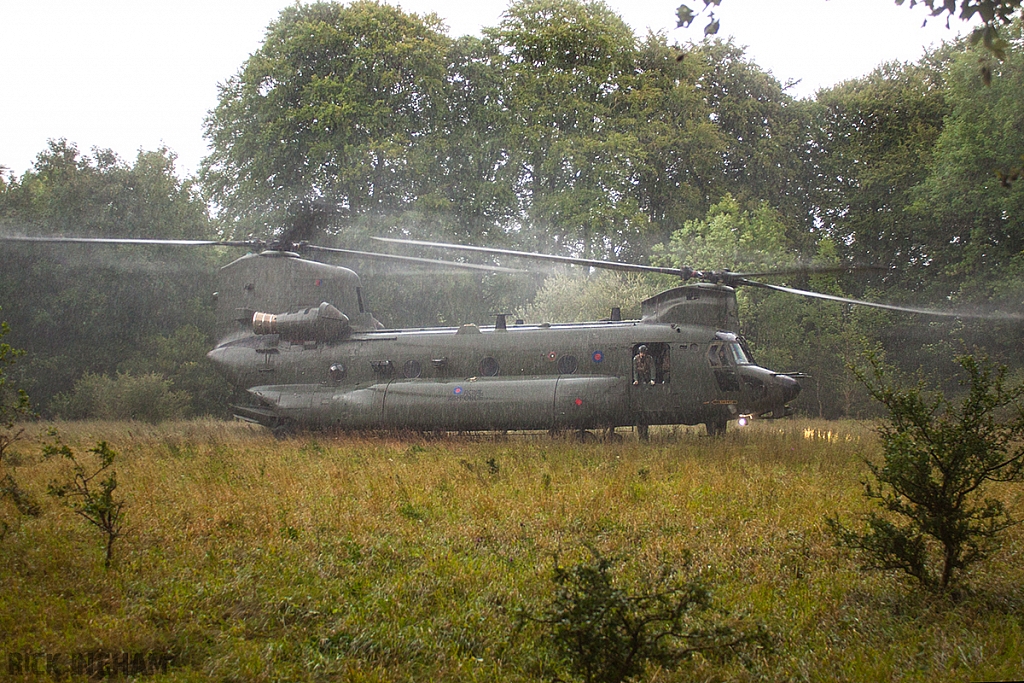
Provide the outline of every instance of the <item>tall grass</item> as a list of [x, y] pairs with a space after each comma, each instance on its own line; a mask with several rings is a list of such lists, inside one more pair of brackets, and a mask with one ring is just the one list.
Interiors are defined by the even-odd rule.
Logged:
[[[954, 599], [929, 597], [904, 586], [896, 575], [861, 573], [855, 559], [835, 550], [824, 526], [825, 515], [838, 511], [850, 519], [867, 508], [861, 492], [864, 457], [877, 457], [877, 442], [867, 424], [788, 422], [764, 423], [714, 440], [687, 430], [663, 430], [646, 443], [579, 444], [525, 435], [427, 440], [416, 436], [303, 436], [281, 441], [242, 423], [190, 422], [157, 426], [129, 423], [70, 423], [57, 425], [64, 441], [81, 452], [104, 439], [117, 451], [118, 491], [128, 502], [129, 520], [111, 571], [103, 571], [102, 538], [43, 492], [67, 465], [25, 442], [11, 460], [15, 479], [44, 506], [39, 518], [15, 518], [0, 547], [0, 674], [10, 652], [160, 652], [175, 657], [168, 671], [148, 677], [154, 681], [482, 680], [545, 681], [564, 674], [539, 625], [521, 620], [521, 612], [539, 609], [552, 596], [552, 565], [588, 558], [587, 545], [624, 560], [624, 578], [639, 583], [650, 568], [691, 558], [691, 570], [706, 576], [722, 609], [767, 626], [777, 646], [757, 659], [714, 660], [697, 657], [675, 671], [649, 670], [652, 681], [731, 680], [995, 680], [1024, 678], [1024, 532], [1013, 528], [1003, 549], [968, 576], [972, 590]], [[1024, 510], [1021, 491], [1007, 486], [999, 492], [1019, 516]]]

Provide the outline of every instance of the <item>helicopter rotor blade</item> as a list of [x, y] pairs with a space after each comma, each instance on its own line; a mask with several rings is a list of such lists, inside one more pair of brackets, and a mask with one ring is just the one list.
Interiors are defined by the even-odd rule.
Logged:
[[258, 247], [263, 246], [259, 240], [233, 241], [201, 240], [138, 238], [99, 238], [77, 237], [64, 237], [0, 236], [0, 241], [13, 242], [56, 243], [79, 243], [141, 245], [199, 246]]
[[679, 268], [655, 266], [545, 254], [487, 247], [395, 238], [373, 237], [372, 239], [383, 242], [443, 249], [450, 249], [522, 258], [626, 272], [641, 272], [673, 275], [685, 281], [693, 279], [729, 285], [747, 277], [761, 277], [839, 273], [857, 270], [884, 270], [884, 268], [857, 266], [804, 266], [753, 273], [739, 273], [728, 271], [700, 271], [686, 266]]
[[887, 310], [933, 316], [963, 318], [984, 319], [1005, 319], [1020, 320], [1024, 319], [1024, 314], [1014, 313], [986, 313], [974, 311], [965, 311], [943, 310], [902, 306], [848, 298], [839, 296], [758, 282], [744, 279], [739, 283], [744, 285], [787, 293], [795, 295]]
[[860, 265], [806, 265], [760, 272], [744, 273], [729, 273], [730, 276], [741, 279], [789, 276], [796, 275], [801, 276], [834, 274], [867, 271], [884, 271], [888, 269], [882, 266]]
[[305, 243], [297, 245], [299, 251], [306, 250], [341, 254], [361, 259], [391, 261], [395, 261], [420, 265], [451, 268], [497, 273], [521, 274], [527, 272], [521, 269], [456, 262], [380, 253], [319, 246]]
[[497, 255], [502, 255], [597, 268], [630, 272], [647, 272], [672, 275], [688, 279], [693, 275], [693, 270], [622, 263], [616, 262], [536, 253], [494, 248], [415, 240], [393, 238], [373, 237], [372, 239], [383, 242], [433, 248], [450, 249]]

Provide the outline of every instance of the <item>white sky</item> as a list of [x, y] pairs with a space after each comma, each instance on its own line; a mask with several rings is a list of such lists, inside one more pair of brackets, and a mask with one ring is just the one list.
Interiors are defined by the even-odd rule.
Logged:
[[[178, 154], [178, 172], [193, 173], [207, 151], [202, 135], [202, 119], [216, 104], [218, 84], [237, 72], [246, 58], [260, 46], [266, 27], [291, 0], [0, 0], [0, 164], [19, 175], [28, 169], [49, 138], [66, 138], [86, 153], [95, 147], [111, 148], [129, 163], [140, 149], [150, 150], [165, 145]], [[893, 0], [723, 0], [718, 15], [722, 23], [721, 37], [732, 35], [748, 49], [747, 57], [782, 80], [801, 79], [791, 94], [810, 98], [817, 89], [863, 75], [888, 60], [915, 61], [927, 48], [967, 30], [958, 19], [946, 30], [944, 19], [930, 19], [926, 28], [920, 28], [927, 15], [922, 8], [897, 7]], [[482, 26], [495, 26], [508, 4], [505, 0], [389, 0], [413, 13], [435, 12], [448, 23], [451, 35], [479, 34]], [[700, 16], [689, 29], [675, 29], [675, 10], [682, 0], [605, 0], [641, 36], [649, 29], [666, 31], [671, 41], [700, 40], [706, 20]], [[701, 8], [703, 0], [693, 0], [690, 7]]]

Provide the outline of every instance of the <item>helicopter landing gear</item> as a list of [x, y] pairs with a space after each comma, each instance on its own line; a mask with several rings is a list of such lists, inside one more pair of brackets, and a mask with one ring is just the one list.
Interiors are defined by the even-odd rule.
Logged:
[[649, 425], [643, 424], [637, 424], [636, 428], [638, 439], [645, 442], [649, 440]]
[[705, 424], [708, 436], [714, 437], [723, 436], [726, 432], [728, 420], [719, 418], [707, 421]]
[[593, 443], [597, 440], [597, 436], [591, 431], [584, 429], [580, 429], [575, 432], [575, 441], [578, 443]]
[[618, 443], [622, 442], [623, 438], [621, 434], [617, 434], [614, 427], [608, 427], [603, 431], [602, 438], [604, 442], [611, 443]]
[[287, 438], [296, 434], [297, 430], [295, 423], [290, 420], [282, 420], [277, 421], [270, 429], [276, 439], [281, 440]]

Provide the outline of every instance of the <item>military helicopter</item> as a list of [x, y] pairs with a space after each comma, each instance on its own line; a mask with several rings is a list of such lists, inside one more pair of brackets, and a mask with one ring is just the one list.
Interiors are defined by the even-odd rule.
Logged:
[[[329, 254], [412, 263], [440, 263], [432, 259], [318, 246], [303, 240], [239, 241], [51, 237], [0, 237], [8, 241], [241, 247], [250, 252], [220, 269], [215, 307], [221, 336], [208, 356], [227, 379], [250, 396], [250, 404], [232, 406], [236, 415], [282, 434], [298, 429], [462, 431], [550, 430], [592, 435], [589, 430], [634, 427], [644, 440], [651, 425], [705, 425], [708, 435], [723, 435], [729, 422], [754, 418], [779, 418], [793, 413], [790, 404], [800, 392], [799, 373], [776, 372], [757, 365], [740, 332], [735, 288], [749, 286], [853, 304], [932, 315], [971, 315], [869, 302], [765, 283], [752, 279], [794, 272], [743, 273], [670, 268], [414, 240], [375, 238], [386, 242], [421, 248], [471, 251], [486, 254], [632, 272], [651, 272], [678, 276], [682, 284], [643, 301], [641, 319], [625, 321], [614, 307], [606, 319], [594, 322], [529, 324], [497, 314], [493, 325], [388, 330], [366, 309], [359, 275], [345, 267], [304, 258], [302, 254]], [[523, 272], [498, 266], [442, 262], [452, 267]]]

